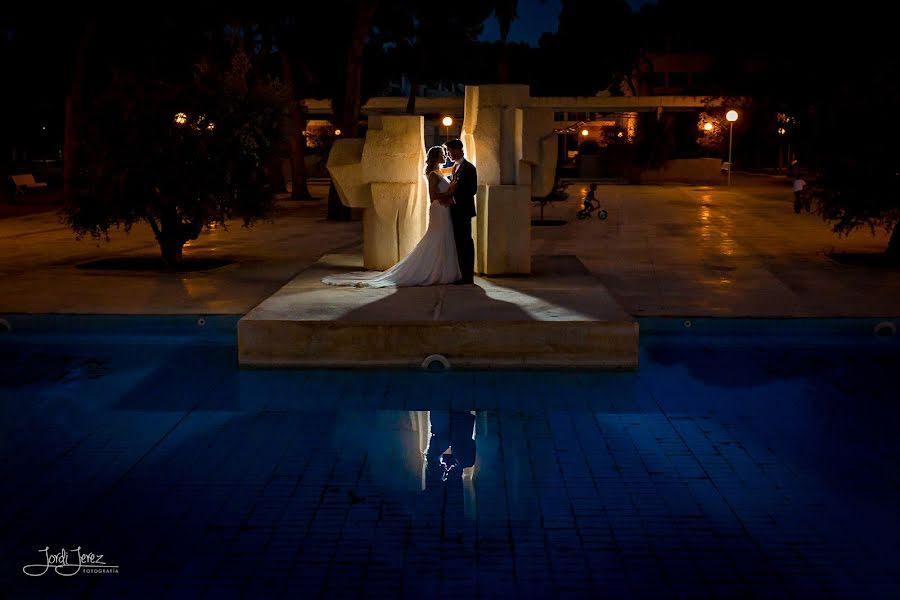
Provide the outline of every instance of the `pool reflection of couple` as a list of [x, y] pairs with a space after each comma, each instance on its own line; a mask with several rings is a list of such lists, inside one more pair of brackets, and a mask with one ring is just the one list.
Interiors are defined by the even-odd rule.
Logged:
[[474, 437], [475, 415], [468, 411], [454, 411], [430, 411], [429, 415], [430, 433], [427, 447], [424, 452], [424, 481], [426, 489], [445, 483], [451, 484], [462, 480], [463, 469], [474, 466], [476, 455], [476, 445]]

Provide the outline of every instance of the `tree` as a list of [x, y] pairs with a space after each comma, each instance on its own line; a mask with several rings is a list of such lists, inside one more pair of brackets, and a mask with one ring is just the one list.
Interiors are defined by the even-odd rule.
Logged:
[[509, 83], [510, 75], [508, 45], [507, 43], [509, 31], [512, 23], [517, 17], [518, 0], [495, 0], [494, 14], [498, 22], [501, 46], [501, 51], [500, 58], [498, 62], [498, 82], [502, 84]]
[[[629, 4], [624, 0], [562, 0], [558, 31], [542, 35], [539, 44], [542, 51], [532, 84], [537, 94], [558, 95], [594, 95], [617, 83], [617, 75], [631, 72], [637, 54], [638, 40], [634, 31], [635, 19]], [[601, 18], [605, 27], [596, 26]]]
[[0, 170], [7, 174], [11, 172], [9, 163], [19, 163], [16, 168], [29, 170], [40, 167], [21, 163], [37, 158], [56, 160], [60, 158], [60, 147], [65, 135], [66, 123], [66, 98], [73, 86], [73, 71], [82, 55], [78, 50], [87, 46], [78, 42], [91, 36], [84, 36], [90, 17], [73, 17], [69, 19], [47, 19], [45, 15], [12, 13], [0, 18], [0, 28], [3, 32], [0, 42], [0, 68], [8, 82], [7, 88], [17, 90], [0, 96]]
[[299, 93], [300, 87], [295, 82], [295, 61], [291, 53], [287, 51], [282, 51], [282, 76], [289, 102], [289, 124], [288, 141], [290, 149], [290, 159], [292, 175], [292, 181], [291, 198], [295, 200], [307, 200], [312, 198], [307, 183], [307, 175], [305, 162], [307, 114], [303, 98]]
[[[344, 58], [343, 79], [335, 88], [332, 97], [333, 118], [337, 128], [341, 130], [343, 136], [352, 138], [359, 136], [359, 124], [362, 102], [362, 73], [364, 52], [380, 0], [359, 0], [353, 4], [354, 8], [351, 26], [344, 36], [338, 35], [338, 39], [347, 43]], [[352, 213], [350, 208], [343, 205], [332, 182], [329, 189], [327, 216], [328, 220], [350, 221]]]
[[[811, 106], [808, 116], [814, 130], [815, 154], [811, 156], [813, 169], [819, 175], [811, 178], [810, 194], [818, 202], [818, 212], [837, 234], [846, 234], [859, 228], [868, 228], [873, 234], [880, 228], [891, 235], [885, 253], [894, 261], [900, 260], [900, 155], [896, 143], [900, 128], [892, 116], [900, 99], [895, 83], [900, 71], [897, 58], [889, 53], [870, 57], [870, 63], [857, 71], [858, 75], [827, 91]], [[866, 105], [866, 113], [878, 117], [878, 124], [855, 121], [852, 110]]]
[[[639, 169], [658, 169], [664, 166], [672, 157], [674, 150], [674, 142], [673, 119], [671, 115], [664, 115], [658, 116], [653, 113], [639, 113], [637, 128], [634, 142], [633, 155], [634, 161], [633, 166]], [[634, 172], [632, 176], [638, 176]]]
[[[892, 261], [900, 260], [900, 153], [896, 141], [900, 132], [900, 122], [894, 117], [900, 98], [897, 81], [900, 76], [900, 60], [894, 48], [895, 33], [889, 19], [874, 19], [865, 11], [845, 11], [838, 5], [823, 11], [817, 26], [801, 30], [779, 72], [779, 80], [784, 86], [781, 96], [788, 108], [787, 112], [797, 120], [792, 139], [800, 168], [810, 186], [809, 193], [816, 202], [818, 214], [839, 234], [845, 235], [859, 228], [869, 229], [873, 234], [879, 229], [891, 234], [884, 254]], [[854, 38], [852, 44], [823, 43], [822, 40], [846, 39], [848, 32], [865, 31], [865, 35]]]
[[239, 48], [226, 72], [203, 68], [190, 82], [151, 80], [131, 72], [120, 72], [92, 104], [88, 162], [89, 188], [64, 207], [63, 220], [72, 227], [78, 237], [109, 238], [109, 229], [114, 226], [129, 232], [135, 223], [147, 222], [153, 231], [165, 262], [173, 269], [182, 264], [184, 243], [197, 238], [204, 227], [239, 217], [245, 227], [272, 214], [275, 196], [264, 175], [265, 161], [276, 146], [285, 108], [284, 90], [275, 82], [265, 82], [252, 78], [249, 57]]
[[720, 111], [711, 113], [707, 112], [701, 112], [698, 118], [697, 127], [698, 134], [697, 143], [700, 147], [704, 148], [708, 153], [713, 152], [718, 155], [722, 152], [725, 145], [729, 124]]
[[[755, 105], [750, 99], [728, 96], [707, 96], [704, 101], [704, 110], [697, 116], [696, 127], [696, 144], [708, 154], [712, 153], [717, 157], [723, 158], [727, 155], [729, 135], [732, 127], [726, 118], [727, 111], [733, 109], [739, 111], [740, 119], [736, 126], [740, 127], [748, 121]], [[776, 128], [771, 128], [774, 134]], [[711, 128], [707, 129], [707, 123]]]
[[64, 197], [67, 202], [72, 202], [78, 189], [79, 171], [79, 163], [81, 158], [80, 145], [80, 136], [83, 129], [81, 122], [82, 113], [84, 108], [84, 90], [90, 42], [93, 37], [97, 22], [96, 17], [88, 17], [81, 26], [78, 36], [78, 41], [74, 51], [74, 57], [71, 81], [65, 104], [65, 124], [63, 150], [63, 175]]
[[359, 120], [362, 103], [362, 73], [364, 52], [379, 4], [379, 0], [357, 0], [351, 28], [346, 33], [348, 43], [345, 57], [343, 85], [337, 90], [333, 102], [334, 113], [336, 123], [346, 137], [357, 137], [359, 133]]
[[382, 4], [376, 19], [376, 33], [374, 43], [389, 47], [387, 53], [398, 68], [392, 75], [405, 75], [410, 83], [407, 110], [407, 114], [415, 114], [416, 99], [422, 84], [451, 80], [459, 81], [469, 76], [467, 65], [461, 63], [461, 55], [482, 32], [483, 24], [493, 9], [491, 5], [480, 0], [460, 0], [450, 12], [444, 6], [425, 0], [399, 0], [394, 2]]

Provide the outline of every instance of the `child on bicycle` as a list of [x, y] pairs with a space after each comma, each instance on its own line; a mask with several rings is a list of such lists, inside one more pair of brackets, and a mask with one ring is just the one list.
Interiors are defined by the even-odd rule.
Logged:
[[597, 185], [596, 183], [590, 183], [589, 190], [586, 195], [584, 201], [584, 210], [590, 211], [594, 208], [595, 196]]

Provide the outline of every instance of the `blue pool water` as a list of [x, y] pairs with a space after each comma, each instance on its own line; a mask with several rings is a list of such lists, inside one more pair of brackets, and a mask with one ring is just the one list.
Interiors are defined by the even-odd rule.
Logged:
[[[0, 495], [0, 588], [12, 598], [288, 598], [396, 597], [821, 598], [900, 598], [900, 407], [897, 390], [900, 338], [872, 334], [878, 320], [641, 320], [640, 370], [633, 373], [494, 371], [238, 370], [233, 318], [133, 318], [7, 316], [12, 330], [0, 334], [0, 465], [5, 494]], [[72, 564], [77, 546], [118, 571], [64, 575], [48, 569], [45, 554], [67, 549]], [[474, 468], [445, 470], [438, 460], [423, 468], [430, 424], [450, 448], [445, 463], [475, 455]]]

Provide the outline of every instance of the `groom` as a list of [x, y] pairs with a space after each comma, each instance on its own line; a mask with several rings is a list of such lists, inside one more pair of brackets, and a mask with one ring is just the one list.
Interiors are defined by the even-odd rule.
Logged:
[[449, 155], [455, 164], [452, 178], [457, 184], [453, 197], [449, 202], [450, 214], [457, 251], [461, 277], [455, 284], [472, 284], [474, 268], [474, 243], [472, 239], [471, 220], [476, 214], [475, 205], [475, 197], [477, 189], [477, 171], [475, 166], [464, 158], [463, 143], [458, 139], [452, 139], [445, 144]]

